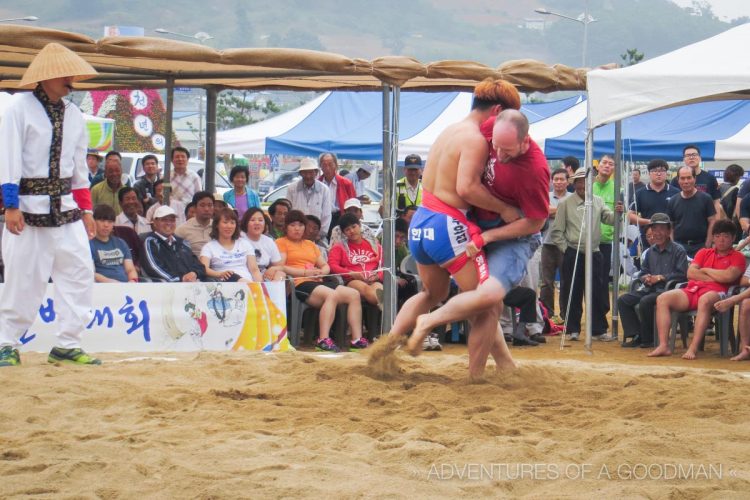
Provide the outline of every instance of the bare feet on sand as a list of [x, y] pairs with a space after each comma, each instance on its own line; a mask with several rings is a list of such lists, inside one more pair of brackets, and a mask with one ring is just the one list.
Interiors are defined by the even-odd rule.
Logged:
[[662, 344], [647, 355], [650, 357], [671, 356], [672, 352], [670, 351], [666, 345]]
[[406, 346], [406, 351], [413, 356], [417, 356], [421, 353], [424, 339], [430, 332], [429, 328], [426, 328], [424, 324], [425, 323], [426, 315], [421, 315], [416, 318], [415, 326]]
[[744, 347], [737, 356], [732, 357], [731, 360], [734, 361], [740, 361], [748, 359], [750, 359], [750, 346], [744, 346]]
[[689, 350], [683, 354], [682, 357], [683, 359], [690, 360], [695, 360], [697, 356], [696, 357], [696, 353], [691, 350]]
[[514, 370], [518, 368], [518, 366], [512, 358], [509, 356], [500, 360], [495, 359], [496, 365], [496, 374], [506, 373]]

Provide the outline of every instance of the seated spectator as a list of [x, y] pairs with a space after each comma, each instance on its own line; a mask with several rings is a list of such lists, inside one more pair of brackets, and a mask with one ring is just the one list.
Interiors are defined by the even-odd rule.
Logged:
[[240, 238], [240, 228], [236, 212], [229, 208], [225, 208], [215, 216], [212, 223], [211, 240], [203, 246], [199, 260], [205, 267], [207, 276], [221, 281], [238, 282], [259, 282], [263, 280], [256, 261], [254, 249], [251, 243], [246, 238]]
[[325, 240], [325, 236], [321, 232], [321, 221], [316, 215], [306, 215], [307, 222], [306, 223], [306, 228], [304, 238], [315, 243], [318, 248], [319, 249], [324, 260], [328, 261], [328, 246]]
[[529, 337], [526, 335], [527, 331], [527, 326], [537, 323], [537, 295], [535, 291], [530, 288], [522, 286], [518, 286], [509, 291], [502, 303], [513, 310], [512, 314], [515, 314], [515, 308], [519, 309], [518, 321], [515, 328], [510, 334], [513, 346], [537, 346], [541, 343], [546, 343], [545, 337], [540, 334], [534, 334]]
[[[153, 215], [158, 208], [162, 206], [164, 198], [163, 194], [164, 190], [164, 179], [159, 179], [153, 184], [154, 195], [153, 193], [154, 202], [148, 209], [145, 217], [150, 223], [153, 219]], [[171, 197], [169, 205], [175, 212], [177, 216], [177, 222], [178, 226], [184, 223], [188, 219], [194, 215], [187, 216], [187, 209], [184, 203]]]
[[261, 206], [258, 194], [247, 186], [249, 178], [249, 169], [245, 166], [233, 166], [229, 175], [229, 180], [234, 187], [223, 194], [223, 200], [230, 206], [237, 210], [239, 218], [243, 218], [245, 212], [250, 208]]
[[139, 214], [139, 209], [142, 209], [142, 205], [134, 188], [128, 187], [122, 187], [118, 193], [118, 200], [122, 209], [122, 213], [115, 218], [115, 224], [118, 225], [130, 227], [136, 231], [139, 235], [147, 233], [152, 231], [150, 222], [144, 217]]
[[399, 217], [400, 218], [406, 221], [407, 224], [410, 224], [411, 221], [418, 208], [418, 206], [414, 205], [410, 205], [406, 207], [405, 207]]
[[[196, 211], [196, 204], [192, 201], [185, 206], [184, 215], [184, 220], [186, 221], [194, 217], [195, 217]], [[170, 206], [171, 204], [172, 203], [170, 199]]]
[[[732, 308], [736, 305], [740, 304], [739, 321], [739, 354], [731, 358], [732, 361], [740, 361], [750, 359], [750, 288], [746, 288], [743, 292], [719, 301], [714, 305], [714, 309], [718, 312], [724, 312]], [[750, 287], [750, 266], [748, 266], [739, 284], [744, 287]]]
[[186, 241], [179, 237], [174, 235], [176, 226], [176, 215], [173, 209], [167, 206], [162, 206], [155, 212], [153, 221], [154, 231], [146, 235], [144, 239], [144, 258], [142, 264], [145, 273], [151, 277], [171, 282], [190, 282], [203, 281], [206, 277], [205, 268], [191, 250]]
[[127, 245], [131, 253], [132, 260], [136, 269], [140, 274], [141, 268], [141, 264], [142, 242], [138, 234], [131, 227], [114, 225], [112, 234], [123, 240]]
[[285, 218], [287, 213], [292, 209], [289, 200], [281, 198], [275, 201], [269, 206], [268, 211], [271, 220], [270, 235], [274, 240], [285, 236]]
[[117, 195], [120, 189], [124, 186], [122, 182], [122, 175], [121, 156], [119, 152], [115, 151], [109, 151], [105, 157], [105, 165], [104, 172], [105, 180], [91, 187], [91, 196], [93, 205], [106, 204], [114, 208], [116, 216], [122, 212]]
[[697, 315], [695, 319], [693, 339], [687, 351], [682, 357], [689, 360], [695, 359], [714, 309], [714, 304], [723, 298], [729, 287], [737, 282], [745, 269], [745, 259], [743, 255], [732, 248], [736, 229], [731, 221], [724, 219], [715, 222], [712, 229], [713, 248], [704, 248], [699, 250], [687, 270], [688, 283], [686, 287], [665, 292], [657, 298], [657, 326], [659, 338], [659, 346], [651, 352], [648, 356], [668, 356], [672, 354], [669, 348], [668, 340], [671, 326], [671, 311], [683, 312], [697, 309]]
[[303, 237], [307, 220], [302, 211], [292, 210], [286, 215], [286, 236], [275, 240], [280, 252], [284, 273], [294, 278], [295, 289], [298, 299], [319, 310], [319, 328], [320, 336], [316, 344], [316, 350], [338, 352], [339, 348], [329, 336], [331, 327], [335, 318], [336, 309], [339, 304], [347, 304], [347, 321], [352, 338], [350, 348], [355, 350], [368, 347], [368, 341], [362, 337], [362, 313], [360, 295], [354, 289], [322, 281], [321, 277], [330, 274], [330, 267], [322, 257], [316, 245]]
[[199, 191], [194, 196], [192, 201], [195, 205], [195, 216], [189, 219], [183, 224], [178, 227], [175, 233], [178, 236], [188, 242], [195, 256], [199, 257], [203, 246], [211, 239], [210, 236], [214, 214], [214, 198], [212, 194], [206, 191]]
[[382, 271], [378, 271], [382, 264], [382, 248], [375, 239], [367, 239], [363, 237], [360, 221], [354, 214], [346, 213], [339, 218], [339, 227], [346, 239], [332, 246], [329, 255], [328, 262], [333, 273], [341, 275], [347, 286], [355, 289], [367, 303], [382, 307], [383, 294]]
[[640, 283], [635, 290], [622, 295], [617, 299], [624, 333], [624, 339], [631, 339], [623, 342], [622, 346], [627, 348], [644, 347], [653, 347], [654, 334], [653, 330], [654, 318], [657, 297], [664, 292], [666, 285], [669, 281], [685, 281], [688, 264], [685, 249], [670, 240], [671, 222], [666, 214], [656, 213], [651, 216], [647, 231], [651, 236], [652, 245], [643, 254], [641, 269], [636, 278]]
[[171, 173], [171, 182], [172, 189], [171, 196], [184, 203], [189, 203], [196, 193], [200, 192], [202, 188], [202, 183], [200, 177], [194, 172], [188, 170], [188, 164], [190, 156], [189, 152], [186, 148], [178, 146], [173, 148], [171, 152], [171, 157], [173, 169]]
[[222, 195], [218, 193], [214, 193], [214, 216], [220, 213], [224, 208], [230, 208], [227, 203], [223, 200]]
[[[351, 198], [346, 201], [344, 205], [344, 213], [354, 214], [360, 222], [363, 219], [362, 203], [356, 198]], [[331, 248], [338, 243], [345, 239], [340, 226], [337, 225], [332, 229], [329, 241], [330, 247]], [[375, 235], [371, 228], [365, 224], [360, 224], [362, 236], [366, 239], [371, 240], [375, 240]]]
[[101, 205], [95, 207], [93, 215], [95, 226], [95, 237], [90, 240], [90, 248], [95, 270], [95, 282], [100, 283], [123, 282], [138, 282], [138, 275], [133, 262], [130, 250], [125, 242], [121, 239], [112, 235], [115, 219], [114, 209], [108, 205]]
[[408, 237], [408, 225], [403, 219], [396, 219], [394, 233], [395, 260], [397, 291], [397, 308], [400, 309], [403, 303], [418, 292], [415, 277], [409, 274], [401, 272], [401, 262], [410, 254], [407, 243]]
[[265, 281], [273, 281], [284, 280], [286, 275], [283, 271], [281, 264], [281, 257], [278, 248], [273, 240], [265, 233], [267, 220], [261, 208], [255, 207], [251, 207], [245, 213], [241, 222], [241, 227], [244, 231], [243, 237], [251, 243], [254, 248], [254, 253], [258, 267]]
[[142, 202], [146, 212], [157, 200], [155, 193], [155, 184], [159, 179], [159, 166], [157, 157], [151, 153], [143, 157], [141, 161], [144, 174], [132, 185]]

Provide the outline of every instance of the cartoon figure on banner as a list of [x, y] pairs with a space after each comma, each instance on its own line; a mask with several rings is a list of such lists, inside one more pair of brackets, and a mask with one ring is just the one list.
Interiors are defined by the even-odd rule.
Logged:
[[208, 309], [212, 311], [221, 324], [226, 327], [230, 327], [238, 325], [244, 320], [245, 312], [245, 290], [238, 290], [232, 298], [226, 298], [222, 291], [222, 285], [219, 283], [214, 286], [210, 285], [208, 287], [210, 295], [207, 305]]
[[188, 334], [198, 346], [202, 348], [202, 338], [208, 328], [208, 315], [199, 305], [207, 302], [207, 298], [202, 297], [204, 288], [199, 284], [188, 288], [181, 287], [175, 290], [170, 290], [164, 297], [162, 317], [164, 326], [170, 337], [176, 341], [181, 339], [184, 335]]

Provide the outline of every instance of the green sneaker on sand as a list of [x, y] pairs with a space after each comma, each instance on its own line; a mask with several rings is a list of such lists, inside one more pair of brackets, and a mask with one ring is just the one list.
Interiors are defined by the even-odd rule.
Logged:
[[21, 364], [20, 358], [19, 351], [10, 346], [6, 346], [1, 348], [0, 349], [0, 367], [9, 366], [17, 366]]
[[89, 355], [80, 348], [63, 349], [65, 348], [54, 347], [50, 352], [48, 358], [48, 363], [60, 363], [82, 365], [102, 365], [100, 360]]

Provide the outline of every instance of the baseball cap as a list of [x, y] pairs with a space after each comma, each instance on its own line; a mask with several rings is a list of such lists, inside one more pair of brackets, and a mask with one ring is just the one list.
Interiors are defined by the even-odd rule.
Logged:
[[671, 221], [668, 215], [663, 213], [656, 213], [651, 216], [649, 224], [646, 226], [649, 227], [658, 224], [662, 224], [671, 225]]
[[367, 172], [368, 174], [372, 174], [375, 169], [375, 166], [371, 163], [364, 163], [358, 167], [359, 170], [363, 170]]
[[303, 158], [300, 163], [299, 171], [313, 170], [317, 170], [318, 166], [317, 162], [313, 159], [309, 158]]
[[102, 158], [102, 156], [100, 152], [96, 149], [90, 148], [87, 151], [87, 156], [91, 155], [100, 158]]
[[422, 160], [420, 156], [416, 154], [411, 154], [406, 156], [404, 160], [404, 168], [421, 168], [423, 165]]
[[156, 219], [163, 218], [169, 216], [176, 216], [176, 212], [169, 206], [162, 205], [154, 212], [153, 218]]
[[362, 208], [362, 205], [359, 199], [355, 198], [351, 198], [347, 200], [346, 200], [344, 204], [344, 210], [345, 210], [351, 207], [356, 207], [360, 209]]

